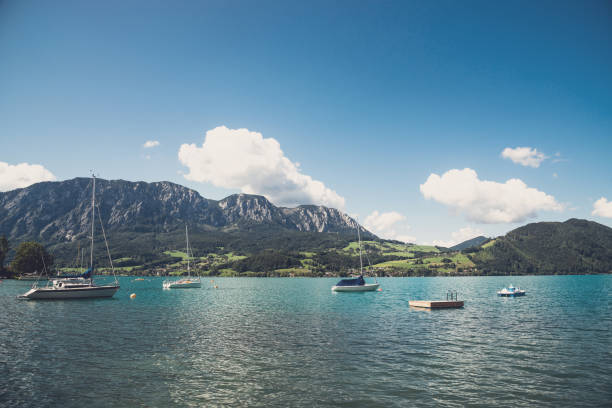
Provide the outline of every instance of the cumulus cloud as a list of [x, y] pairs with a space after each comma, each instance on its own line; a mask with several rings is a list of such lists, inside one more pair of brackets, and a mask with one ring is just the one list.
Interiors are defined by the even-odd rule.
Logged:
[[521, 222], [528, 218], [536, 216], [538, 211], [544, 210], [553, 211], [560, 211], [564, 208], [556, 201], [554, 197], [534, 188], [530, 188], [521, 179], [510, 179], [503, 183], [478, 179], [477, 172], [469, 168], [463, 170], [455, 169], [449, 170], [441, 176], [431, 173], [425, 183], [420, 185], [420, 191], [426, 199], [432, 199], [448, 206], [458, 213], [464, 213], [468, 220], [481, 223], [506, 223]]
[[502, 151], [501, 156], [504, 158], [512, 160], [515, 163], [536, 168], [540, 166], [541, 162], [545, 160], [547, 156], [541, 152], [538, 152], [537, 149], [532, 148], [528, 147], [521, 147], [511, 148], [507, 147]]
[[416, 238], [405, 233], [411, 228], [405, 222], [407, 218], [403, 215], [394, 211], [382, 213], [376, 210], [367, 216], [363, 224], [365, 228], [382, 238], [391, 239], [407, 242], [415, 242]]
[[612, 201], [608, 201], [605, 197], [602, 197], [593, 204], [593, 208], [592, 215], [600, 216], [601, 217], [612, 218]]
[[433, 244], [439, 246], [449, 248], [453, 246], [473, 238], [483, 235], [484, 233], [482, 230], [468, 226], [456, 231], [451, 233], [451, 240], [446, 241], [436, 240], [433, 241]]
[[156, 147], [160, 145], [160, 142], [158, 141], [154, 141], [148, 140], [150, 141], [146, 141], [143, 145], [144, 148], [151, 148]]
[[56, 177], [48, 170], [41, 165], [35, 164], [22, 163], [15, 165], [11, 165], [5, 162], [0, 162], [0, 191], [8, 191], [19, 188], [23, 188], [35, 183], [45, 181], [51, 181], [56, 180]]
[[319, 181], [301, 172], [299, 165], [285, 156], [278, 141], [272, 138], [264, 138], [261, 133], [249, 131], [248, 129], [229, 129], [223, 125], [206, 132], [205, 140], [201, 146], [194, 144], [182, 144], [178, 153], [179, 161], [189, 169], [189, 173], [184, 175], [186, 179], [198, 182], [207, 182], [219, 187], [234, 189], [240, 189], [243, 193], [263, 195], [276, 204], [291, 206], [302, 204], [318, 204], [343, 209], [345, 204], [345, 199]]

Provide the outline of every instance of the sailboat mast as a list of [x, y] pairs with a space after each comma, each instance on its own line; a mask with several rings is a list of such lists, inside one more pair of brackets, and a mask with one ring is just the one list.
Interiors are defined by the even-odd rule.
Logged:
[[187, 257], [187, 262], [188, 276], [190, 276], [190, 265], [189, 261], [190, 253], [189, 246], [188, 229], [187, 225], [185, 226], [186, 232], [186, 243], [187, 249], [186, 247]]
[[358, 223], [357, 228], [358, 233], [359, 249], [360, 267], [360, 275], [363, 275], [363, 271], [362, 252], [361, 248], [360, 231], [360, 227]]
[[92, 196], [92, 223], [91, 238], [90, 259], [90, 266], [92, 270], [92, 275], [93, 273], [93, 249], [94, 237], [95, 215], [95, 175], [92, 174], [93, 181]]

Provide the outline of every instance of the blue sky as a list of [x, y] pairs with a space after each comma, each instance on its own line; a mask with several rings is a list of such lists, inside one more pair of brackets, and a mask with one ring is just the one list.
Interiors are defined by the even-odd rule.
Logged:
[[[57, 2], [7, 0], [0, 3], [0, 188], [7, 190], [25, 182], [53, 178], [59, 180], [88, 175], [93, 168], [102, 178], [152, 181], [169, 180], [194, 188], [207, 198], [218, 199], [239, 191], [264, 194], [281, 206], [304, 202], [339, 206], [381, 235], [429, 243], [453, 243], [476, 233], [496, 236], [528, 222], [585, 218], [612, 226], [612, 5], [605, 1], [573, 2], [446, 2], [341, 2], [154, 1]], [[529, 151], [512, 150], [506, 159], [501, 154], [505, 148], [529, 147]], [[147, 140], [160, 142], [156, 147], [142, 147]], [[17, 166], [22, 163], [44, 167]]]

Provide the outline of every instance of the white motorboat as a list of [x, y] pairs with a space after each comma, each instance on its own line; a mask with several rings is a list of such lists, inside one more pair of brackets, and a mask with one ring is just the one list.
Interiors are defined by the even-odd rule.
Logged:
[[505, 297], [511, 297], [524, 296], [526, 293], [526, 291], [519, 288], [516, 288], [511, 285], [507, 288], [503, 288], [496, 293], [500, 296]]
[[[93, 254], [95, 215], [95, 176], [93, 176], [92, 201], [92, 228], [91, 237], [90, 268], [81, 275], [57, 277], [45, 286], [39, 288], [36, 282], [30, 290], [18, 297], [22, 299], [77, 299], [107, 297], [112, 297], [120, 287], [115, 275], [114, 284], [106, 285], [96, 285], [93, 279], [94, 272], [93, 261]], [[102, 230], [114, 276], [114, 270], [100, 214], [99, 216]]]
[[195, 277], [190, 277], [190, 264], [189, 260], [191, 255], [192, 255], [189, 244], [188, 232], [187, 225], [185, 226], [186, 236], [187, 265], [187, 277], [176, 280], [165, 280], [163, 283], [163, 288], [166, 289], [196, 288], [201, 288], [201, 282], [199, 276]]
[[40, 274], [36, 273], [32, 273], [34, 274], [25, 274], [17, 277], [18, 280], [23, 281], [32, 281], [49, 280], [47, 279], [49, 278], [40, 276]]
[[[360, 236], [359, 225], [357, 225], [358, 238], [359, 244], [360, 274], [357, 278], [349, 278], [340, 280], [336, 285], [331, 288], [332, 291], [337, 292], [359, 292], [374, 291], [378, 289], [380, 285], [378, 282], [369, 284], [365, 282], [363, 275], [363, 266], [361, 245]], [[369, 256], [368, 259], [369, 262]]]
[[165, 281], [163, 284], [163, 288], [166, 289], [193, 288], [200, 288], [201, 284], [200, 280], [188, 279], [179, 279], [181, 280], [173, 281]]

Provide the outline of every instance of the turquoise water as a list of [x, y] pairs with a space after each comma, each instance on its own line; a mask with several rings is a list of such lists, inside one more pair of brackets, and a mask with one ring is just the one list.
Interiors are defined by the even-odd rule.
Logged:
[[[202, 289], [161, 290], [162, 279], [148, 278], [143, 282], [121, 277], [121, 288], [113, 299], [56, 301], [20, 301], [14, 297], [30, 288], [28, 283], [4, 280], [0, 285], [0, 406], [136, 406], [257, 406], [300, 407], [323, 406], [379, 407], [434, 406], [609, 406], [612, 396], [612, 314], [611, 301], [612, 276], [425, 278], [381, 278], [383, 292], [333, 293], [329, 289], [338, 279], [277, 278], [235, 278], [204, 280]], [[464, 309], [428, 311], [409, 308], [407, 300], [445, 298], [447, 289], [456, 289], [466, 304]], [[510, 283], [528, 290], [523, 298], [498, 298], [495, 291]]]

